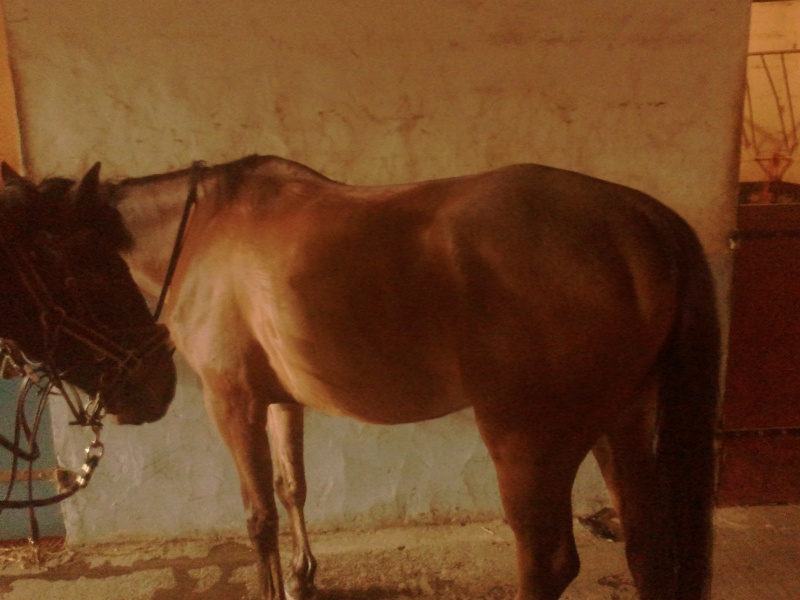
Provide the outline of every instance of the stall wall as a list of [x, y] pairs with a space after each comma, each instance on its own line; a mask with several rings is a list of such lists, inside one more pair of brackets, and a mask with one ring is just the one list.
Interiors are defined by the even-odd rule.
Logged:
[[0, 11], [0, 149], [0, 159], [16, 168], [20, 168], [21, 158], [19, 129], [13, 83], [11, 73], [5, 26], [2, 12]]
[[[78, 175], [99, 159], [108, 177], [144, 175], [184, 167], [198, 158], [214, 164], [251, 153], [276, 154], [300, 161], [334, 178], [357, 184], [397, 182], [470, 173], [516, 162], [529, 161], [572, 169], [642, 189], [677, 209], [699, 230], [714, 265], [724, 308], [729, 278], [728, 232], [732, 227], [749, 10], [748, 0], [643, 0], [634, 4], [591, 0], [462, 0], [383, 2], [364, 0], [253, 1], [143, 0], [128, 2], [5, 0], [5, 8], [21, 118], [25, 165], [30, 176]], [[309, 485], [308, 519], [316, 527], [499, 515], [500, 509], [493, 469], [473, 425], [472, 413], [465, 411], [437, 421], [388, 429], [309, 413], [306, 438]], [[172, 411], [162, 422], [138, 428], [105, 428], [106, 456], [89, 489], [63, 507], [72, 541], [105, 539], [123, 535], [174, 535], [244, 528], [233, 465], [203, 411], [196, 379], [182, 367], [181, 385]], [[607, 501], [595, 466], [588, 460], [575, 486], [576, 511], [587, 512]], [[86, 436], [56, 425], [56, 440], [63, 462], [78, 465]]]

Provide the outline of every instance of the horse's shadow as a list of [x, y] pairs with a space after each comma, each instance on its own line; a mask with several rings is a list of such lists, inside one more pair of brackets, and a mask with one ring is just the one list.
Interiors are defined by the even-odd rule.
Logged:
[[317, 591], [313, 600], [381, 600], [400, 597], [400, 592], [396, 589], [391, 589], [374, 586], [364, 589], [353, 590], [349, 589], [329, 589]]
[[[397, 600], [403, 598], [416, 597], [421, 595], [430, 596], [426, 594], [415, 593], [393, 587], [371, 586], [367, 588], [357, 589], [338, 588], [318, 590], [313, 600]], [[497, 600], [511, 597], [513, 593], [513, 587], [496, 585], [478, 595], [481, 600]], [[450, 588], [443, 588], [432, 594], [436, 597], [470, 597], [470, 594], [464, 594], [464, 590], [457, 590]]]

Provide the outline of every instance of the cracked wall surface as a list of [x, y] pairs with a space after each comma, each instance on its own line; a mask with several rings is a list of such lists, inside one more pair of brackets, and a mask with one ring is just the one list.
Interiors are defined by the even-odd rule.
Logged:
[[[733, 227], [738, 140], [749, 9], [748, 0], [645, 0], [636, 6], [591, 0], [550, 2], [457, 0], [376, 3], [365, 0], [252, 1], [148, 0], [128, 2], [8, 0], [4, 2], [27, 172], [33, 176], [78, 175], [99, 159], [106, 177], [138, 176], [183, 167], [200, 158], [211, 164], [254, 153], [281, 155], [305, 163], [333, 178], [356, 184], [389, 183], [470, 173], [524, 160], [572, 169], [641, 189], [679, 210], [699, 231], [717, 275], [724, 314], [731, 262], [726, 238]], [[468, 411], [428, 423], [386, 429], [310, 413], [307, 431], [310, 523], [322, 526], [500, 514], [494, 474]], [[233, 464], [203, 410], [196, 379], [183, 369], [178, 397], [164, 421], [138, 429], [106, 427], [107, 454], [89, 489], [64, 506], [69, 538], [80, 541], [149, 533], [176, 534], [244, 528]], [[590, 510], [606, 501], [596, 468], [588, 462], [579, 476], [575, 495], [577, 511]], [[79, 464], [85, 440], [78, 433], [56, 426], [56, 444], [63, 462]]]

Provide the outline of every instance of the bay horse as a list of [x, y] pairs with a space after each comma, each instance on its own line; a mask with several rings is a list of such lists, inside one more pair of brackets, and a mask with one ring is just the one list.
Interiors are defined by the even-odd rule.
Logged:
[[388, 426], [431, 419], [470, 406], [496, 470], [503, 508], [516, 540], [519, 600], [556, 600], [580, 570], [572, 529], [571, 490], [578, 466], [593, 448], [622, 521], [629, 567], [643, 600], [707, 599], [710, 579], [720, 336], [713, 281], [701, 244], [691, 227], [672, 210], [642, 192], [573, 172], [531, 164], [514, 165], [475, 175], [395, 185], [363, 187], [336, 182], [299, 163], [273, 156], [253, 156], [213, 167], [200, 165], [166, 174], [100, 183], [97, 164], [86, 176], [82, 191], [117, 209], [135, 244], [123, 253], [140, 288], [154, 296], [168, 282], [164, 316], [178, 350], [201, 379], [205, 403], [234, 459], [248, 516], [247, 529], [256, 551], [261, 594], [265, 600], [286, 599], [278, 551], [275, 491], [290, 513], [296, 544], [285, 589], [297, 600], [311, 598], [315, 565], [303, 524], [302, 406]]
[[3, 163], [2, 171], [5, 184], [0, 193], [0, 338], [6, 338], [12, 353], [30, 362], [43, 364], [48, 377], [62, 379], [80, 388], [96, 400], [95, 426], [107, 411], [121, 424], [136, 424], [154, 421], [164, 416], [175, 392], [176, 372], [167, 328], [155, 322], [120, 253], [132, 243], [117, 211], [81, 193], [77, 201], [69, 193], [72, 181], [49, 179], [36, 186]]

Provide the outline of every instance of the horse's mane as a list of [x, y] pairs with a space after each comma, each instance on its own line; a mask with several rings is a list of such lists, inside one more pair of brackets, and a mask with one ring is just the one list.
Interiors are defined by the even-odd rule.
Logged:
[[246, 175], [256, 175], [264, 178], [264, 186], [270, 185], [267, 180], [272, 180], [276, 186], [288, 180], [295, 181], [337, 183], [323, 175], [300, 163], [272, 155], [262, 155], [255, 154], [211, 166], [199, 161], [186, 168], [168, 172], [105, 182], [106, 196], [113, 206], [119, 204], [129, 193], [137, 188], [148, 186], [170, 185], [185, 182], [187, 195], [189, 190], [189, 183], [192, 177], [196, 177], [200, 182], [207, 177], [214, 177], [223, 192], [216, 197], [215, 202], [224, 203], [236, 200], [238, 190], [246, 179]]
[[251, 171], [256, 171], [265, 175], [284, 176], [296, 179], [312, 180], [332, 182], [333, 181], [320, 173], [298, 162], [273, 155], [263, 155], [253, 154], [235, 160], [210, 166], [202, 161], [197, 161], [188, 167], [168, 172], [136, 177], [125, 178], [112, 183], [121, 186], [135, 186], [162, 183], [191, 176], [192, 172], [198, 170], [223, 176], [233, 179]]

